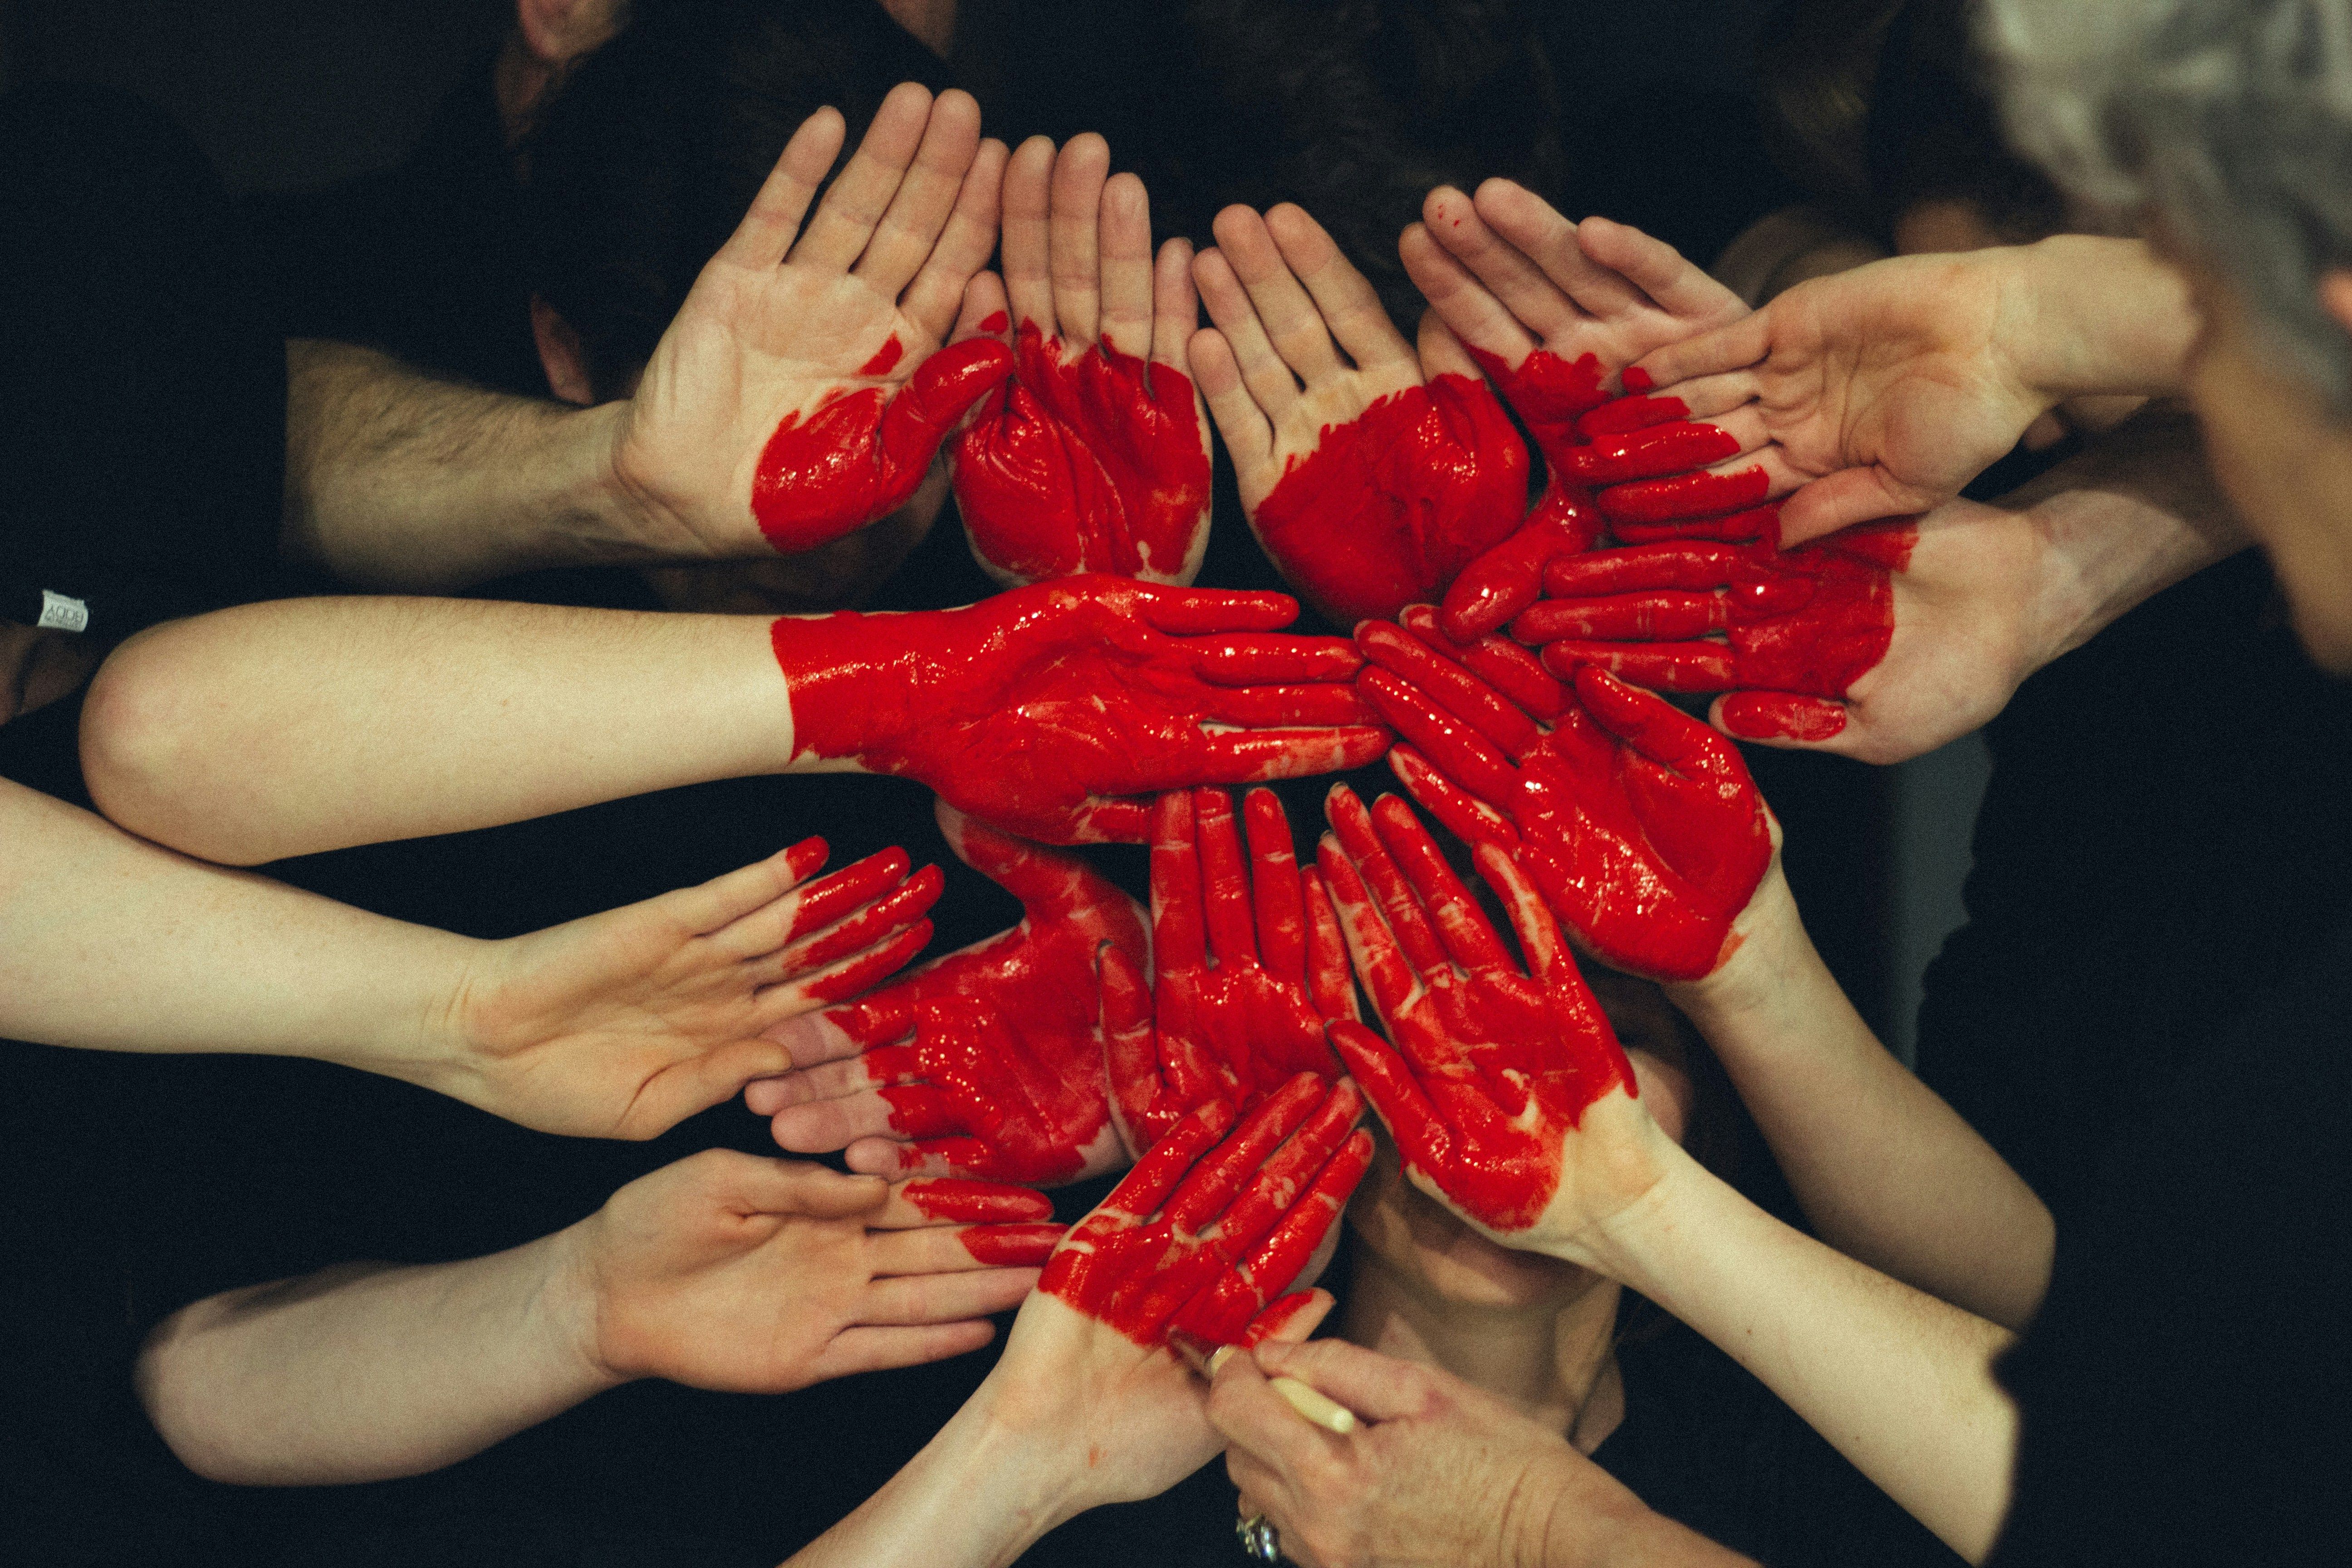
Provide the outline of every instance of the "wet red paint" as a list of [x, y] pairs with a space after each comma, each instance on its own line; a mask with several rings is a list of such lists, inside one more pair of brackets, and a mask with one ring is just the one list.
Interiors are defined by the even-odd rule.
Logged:
[[1723, 729], [1738, 737], [1757, 740], [1782, 739], [1819, 743], [1834, 738], [1845, 729], [1846, 716], [1843, 708], [1836, 703], [1776, 692], [1736, 692], [1724, 699], [1718, 715]]
[[[810, 413], [786, 415], [761, 452], [752, 480], [751, 508], [762, 533], [781, 554], [814, 549], [888, 514], [905, 503], [920, 483], [940, 443], [969, 409], [1013, 372], [1013, 354], [1003, 344], [988, 339], [973, 339], [929, 355], [898, 388], [864, 387], [828, 393]], [[896, 338], [860, 374], [875, 376], [896, 362]]]
[[934, 929], [927, 918], [891, 936], [860, 956], [845, 962], [835, 969], [803, 984], [804, 993], [817, 1001], [830, 1003], [842, 1001], [868, 990], [910, 962], [928, 943]]
[[[1038, 1289], [1141, 1344], [1161, 1345], [1174, 1330], [1209, 1345], [1254, 1342], [1253, 1321], [1298, 1278], [1370, 1164], [1370, 1134], [1352, 1130], [1362, 1108], [1355, 1088], [1303, 1075], [1269, 1097], [1230, 1134], [1234, 1113], [1223, 1101], [1210, 1101], [1189, 1111], [1139, 1163], [1105, 1202], [1071, 1231], [1048, 1265]], [[1296, 1303], [1280, 1303], [1283, 1319], [1296, 1312]]]
[[[1839, 700], [1887, 654], [1895, 628], [1893, 575], [1906, 567], [1917, 535], [1916, 523], [1904, 521], [1848, 530], [1793, 551], [1779, 551], [1773, 509], [1766, 508], [1764, 537], [1748, 544], [1679, 542], [1600, 552], [1556, 563], [1547, 571], [1547, 598], [1518, 617], [1511, 631], [1522, 642], [1543, 646], [1546, 666], [1562, 675], [1587, 662], [1654, 689], [1692, 692], [1760, 690]], [[1832, 721], [1819, 709], [1745, 705], [1739, 710], [1752, 724], [1775, 721], [1785, 738], [1826, 739], [1784, 727], [1801, 721], [1813, 731]]]
[[991, 313], [979, 323], [979, 331], [987, 333], [1002, 333], [1009, 328], [1009, 317], [1005, 311], [998, 310]]
[[1528, 1229], [1540, 1217], [1558, 1189], [1566, 1140], [1595, 1100], [1611, 1092], [1638, 1093], [1631, 1065], [1581, 978], [1553, 916], [1511, 859], [1489, 843], [1475, 849], [1479, 870], [1503, 900], [1532, 973], [1523, 973], [1424, 826], [1399, 799], [1385, 796], [1369, 812], [1352, 792], [1339, 785], [1327, 805], [1334, 834], [1323, 841], [1318, 862], [1350, 937], [1368, 991], [1396, 1045], [1355, 1024], [1335, 1023], [1331, 1041], [1393, 1134], [1406, 1169], [1486, 1230], [1506, 1234]]
[[785, 950], [787, 960], [807, 967], [826, 964], [866, 948], [894, 930], [908, 926], [930, 910], [944, 886], [943, 874], [935, 867], [929, 867], [829, 927], [818, 930], [804, 942]]
[[947, 823], [959, 856], [1022, 900], [1024, 919], [999, 936], [934, 961], [886, 990], [826, 1016], [865, 1050], [859, 1060], [890, 1111], [891, 1130], [911, 1141], [901, 1155], [902, 1168], [1050, 1185], [1115, 1166], [1122, 1157], [1110, 1127], [1096, 975], [1098, 952], [1106, 949], [1140, 965], [1150, 953], [1142, 913], [1134, 901], [1083, 862], [958, 818]]
[[1003, 1183], [957, 1178], [924, 1178], [907, 1181], [900, 1188], [900, 1195], [927, 1218], [946, 1222], [1011, 1224], [1048, 1220], [1052, 1212], [1052, 1202], [1030, 1188]]
[[898, 363], [904, 353], [903, 346], [895, 332], [866, 363], [860, 368], [859, 374], [865, 376], [884, 376]]
[[1683, 420], [1601, 436], [1570, 454], [1568, 472], [1583, 483], [1600, 485], [1646, 479], [1681, 473], [1738, 455], [1740, 444], [1729, 434], [1712, 426]]
[[1313, 451], [1287, 461], [1283, 475], [1252, 514], [1256, 533], [1279, 569], [1326, 616], [1343, 626], [1363, 618], [1393, 616], [1402, 605], [1439, 597], [1468, 563], [1515, 532], [1526, 505], [1527, 454], [1493, 392], [1472, 377], [1441, 374], [1425, 387], [1409, 388], [1378, 400], [1351, 422], [1324, 427]]
[[1068, 1228], [1058, 1225], [1038, 1224], [1034, 1225], [975, 1226], [961, 1232], [960, 1240], [975, 1261], [985, 1267], [1040, 1267], [1045, 1264]]
[[[794, 910], [784, 934], [788, 941], [831, 925], [851, 910], [874, 900], [877, 896], [905, 879], [911, 866], [905, 850], [895, 847], [876, 853], [797, 891]], [[791, 852], [798, 856], [800, 846]]]
[[1029, 582], [1091, 571], [1174, 581], [1189, 576], [1205, 542], [1212, 484], [1206, 426], [1192, 382], [1181, 370], [1097, 344], [1065, 360], [1065, 345], [1025, 321], [1016, 335], [1014, 377], [996, 388], [949, 450], [959, 508], [979, 557], [1003, 575]]
[[771, 631], [774, 656], [790, 684], [796, 757], [854, 761], [866, 771], [917, 778], [964, 812], [1041, 842], [1144, 841], [1152, 795], [1166, 788], [1308, 775], [1360, 765], [1381, 755], [1389, 737], [1349, 683], [1361, 659], [1346, 638], [1265, 636], [1293, 619], [1297, 605], [1285, 596], [1160, 587], [1090, 575], [1021, 588], [963, 609], [910, 614], [779, 618]]
[[1660, 523], [1740, 510], [1759, 505], [1768, 496], [1769, 481], [1763, 468], [1756, 466], [1724, 474], [1696, 472], [1615, 486], [1596, 492], [1596, 502], [1612, 526], [1622, 523]]
[[1442, 648], [1397, 626], [1360, 627], [1359, 642], [1372, 663], [1359, 683], [1407, 742], [1391, 752], [1391, 764], [1414, 798], [1465, 840], [1502, 849], [1528, 875], [1565, 925], [1586, 948], [1617, 968], [1658, 979], [1690, 979], [1710, 973], [1727, 954], [1731, 922], [1747, 905], [1770, 858], [1764, 809], [1736, 747], [1706, 725], [1588, 665], [1560, 691], [1560, 718], [1542, 723]]
[[1299, 875], [1289, 823], [1272, 792], [1256, 790], [1246, 798], [1247, 860], [1229, 795], [1206, 789], [1162, 795], [1155, 810], [1151, 858], [1154, 981], [1147, 992], [1140, 966], [1122, 960], [1103, 964], [1104, 1016], [1109, 1076], [1123, 1133], [1129, 1148], [1149, 1148], [1194, 1107], [1215, 1099], [1246, 1112], [1303, 1071], [1334, 1081], [1341, 1072], [1325, 1040], [1326, 1020], [1357, 1016], [1345, 944], [1320, 889]]

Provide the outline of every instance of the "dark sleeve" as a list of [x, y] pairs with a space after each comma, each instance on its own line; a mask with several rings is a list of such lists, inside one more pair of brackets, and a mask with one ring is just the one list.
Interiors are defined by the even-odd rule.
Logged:
[[2014, 1505], [1992, 1560], [2000, 1565], [2113, 1563], [2342, 1562], [2341, 1489], [2352, 1468], [2352, 1344], [2345, 1334], [2344, 1304], [2352, 1289], [2352, 1143], [2345, 1132], [2352, 1094], [2352, 929], [2328, 942], [2301, 977], [2261, 1002], [2170, 1078], [2160, 1108], [2116, 1140], [2080, 1224], [2061, 1231], [2051, 1293], [2037, 1321], [2000, 1368], [2023, 1415]]
[[86, 607], [88, 634], [110, 642], [161, 619], [267, 595], [281, 517], [286, 379], [282, 346], [240, 230], [208, 165], [185, 132], [152, 107], [95, 89], [41, 84], [0, 97], [0, 619], [39, 625], [45, 604], [58, 625], [59, 598]]

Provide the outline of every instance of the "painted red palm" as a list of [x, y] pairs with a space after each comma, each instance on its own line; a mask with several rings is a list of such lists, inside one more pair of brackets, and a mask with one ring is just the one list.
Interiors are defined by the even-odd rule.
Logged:
[[1106, 952], [1103, 964], [1104, 1026], [1114, 1101], [1128, 1146], [1139, 1152], [1157, 1142], [1192, 1109], [1210, 1100], [1226, 1100], [1245, 1113], [1301, 1071], [1335, 1080], [1340, 1070], [1323, 1037], [1327, 1019], [1358, 1016], [1344, 943], [1319, 884], [1300, 877], [1287, 818], [1271, 791], [1253, 791], [1246, 799], [1247, 867], [1230, 797], [1221, 790], [1165, 794], [1155, 807], [1152, 859], [1154, 982], [1147, 990], [1140, 969], [1123, 954]]
[[1613, 966], [1658, 980], [1687, 980], [1711, 973], [1727, 954], [1732, 923], [1752, 896], [1772, 856], [1770, 822], [1734, 745], [1702, 723], [1587, 665], [1563, 685], [1518, 646], [1496, 637], [1454, 651], [1424, 611], [1398, 625], [1360, 627], [1358, 641], [1374, 665], [1359, 684], [1407, 742], [1391, 752], [1391, 766], [1415, 799], [1463, 838], [1504, 849], [1532, 879], [1577, 941]]
[[1631, 1066], [1579, 973], [1551, 913], [1509, 858], [1489, 844], [1475, 850], [1480, 871], [1502, 898], [1532, 973], [1521, 970], [1422, 824], [1400, 799], [1384, 796], [1370, 812], [1343, 785], [1332, 792], [1318, 863], [1337, 906], [1360, 973], [1395, 1047], [1357, 1024], [1334, 1024], [1331, 1041], [1394, 1135], [1407, 1174], [1486, 1231], [1505, 1237], [1531, 1228], [1553, 1203], [1567, 1166], [1566, 1147], [1595, 1101], [1611, 1093], [1637, 1094]]

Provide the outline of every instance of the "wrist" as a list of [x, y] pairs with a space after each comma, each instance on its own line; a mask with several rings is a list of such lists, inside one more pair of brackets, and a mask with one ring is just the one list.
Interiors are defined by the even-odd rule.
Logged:
[[546, 1253], [541, 1280], [533, 1303], [552, 1354], [568, 1369], [585, 1396], [647, 1376], [646, 1370], [620, 1366], [609, 1353], [604, 1341], [609, 1314], [605, 1293], [609, 1285], [597, 1265], [594, 1233], [602, 1214], [591, 1215], [543, 1239]]
[[2016, 307], [2004, 314], [2016, 329], [2008, 345], [2030, 384], [2053, 405], [2069, 397], [2095, 394], [2167, 395], [2179, 391], [2198, 321], [2185, 280], [2143, 241], [2060, 234], [2009, 252], [2003, 262], [2017, 290]]
[[1714, 971], [1694, 981], [1664, 983], [1662, 987], [1670, 1001], [1706, 1034], [1711, 1024], [1748, 1016], [1772, 1008], [1781, 1000], [1804, 958], [1815, 956], [1776, 851], [1748, 905], [1734, 921], [1727, 955]]
[[944, 691], [958, 668], [983, 651], [958, 635], [969, 609], [869, 615], [843, 611], [822, 616], [778, 617], [770, 627], [771, 650], [787, 685], [792, 718], [790, 755], [794, 765], [822, 769], [827, 762], [863, 766], [873, 756], [873, 771], [894, 771], [887, 763], [929, 719], [936, 723]]

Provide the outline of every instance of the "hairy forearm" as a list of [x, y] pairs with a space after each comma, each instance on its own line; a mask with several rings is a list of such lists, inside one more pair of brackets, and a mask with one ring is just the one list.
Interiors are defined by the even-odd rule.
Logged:
[[154, 1331], [142, 1354], [137, 1373], [142, 1400], [160, 1433], [189, 1468], [211, 1479], [243, 1485], [341, 1485], [416, 1475], [458, 1461], [577, 1404], [614, 1383], [583, 1350], [593, 1335], [593, 1307], [566, 1268], [567, 1231], [503, 1253], [459, 1263], [406, 1268], [358, 1264], [210, 1298], [184, 1310]]
[[1992, 1376], [1992, 1361], [2012, 1338], [2005, 1330], [1885, 1277], [1771, 1218], [1676, 1150], [1664, 1175], [1643, 1197], [1603, 1221], [1580, 1240], [1580, 1254], [1601, 1270], [1654, 1300], [1748, 1369], [1897, 1502], [1964, 1556], [1977, 1562], [1988, 1552], [2006, 1510], [2017, 1435], [2016, 1409]]
[[200, 863], [124, 833], [99, 817], [4, 780], [0, 784], [0, 1035], [55, 1045], [121, 1050], [235, 1052], [310, 1056], [426, 1082], [452, 1058], [448, 1007], [480, 942], [363, 912], [252, 875]]
[[1717, 974], [1668, 992], [1706, 1037], [1755, 1119], [1814, 1232], [1831, 1246], [1893, 1278], [2013, 1331], [2031, 1320], [2047, 1289], [2054, 1240], [2053, 1217], [2027, 1184], [1972, 1128], [1883, 1047], [1843, 994], [1806, 933], [1783, 879], [1775, 873], [1759, 890], [1757, 928]]
[[285, 554], [357, 586], [391, 591], [449, 591], [519, 571], [549, 566], [664, 559], [611, 481], [612, 452], [624, 405], [581, 410], [434, 379], [372, 350], [324, 341], [289, 342], [285, 512], [281, 542]]
[[793, 752], [792, 703], [770, 648], [769, 620], [757, 616], [686, 616], [457, 600], [333, 598], [271, 602], [164, 625], [127, 642], [100, 670], [84, 709], [84, 773], [101, 810], [131, 830], [205, 858], [244, 865], [358, 844], [489, 826], [670, 786], [782, 769]]

